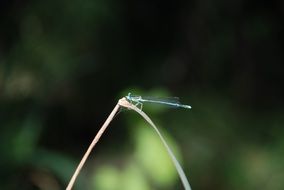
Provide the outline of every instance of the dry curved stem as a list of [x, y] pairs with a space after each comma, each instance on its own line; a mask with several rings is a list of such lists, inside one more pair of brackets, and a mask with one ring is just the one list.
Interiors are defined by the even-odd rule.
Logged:
[[66, 189], [67, 190], [71, 190], [78, 175], [83, 166], [92, 150], [100, 138], [103, 133], [106, 129], [111, 121], [112, 121], [116, 114], [119, 110], [120, 106], [121, 105], [117, 104], [116, 105], [101, 128], [100, 129], [91, 143], [84, 155], [76, 169]]
[[113, 119], [118, 112], [120, 107], [124, 107], [135, 111], [141, 115], [154, 129], [160, 138], [167, 151], [170, 156], [183, 184], [185, 190], [191, 190], [191, 188], [184, 172], [182, 168], [173, 153], [156, 126], [148, 116], [141, 110], [134, 105], [127, 101], [126, 98], [121, 98], [118, 102], [105, 122], [98, 132], [90, 145], [87, 150], [76, 169], [66, 189], [67, 190], [71, 190], [75, 182], [75, 181], [81, 170], [89, 155], [96, 144], [109, 124]]

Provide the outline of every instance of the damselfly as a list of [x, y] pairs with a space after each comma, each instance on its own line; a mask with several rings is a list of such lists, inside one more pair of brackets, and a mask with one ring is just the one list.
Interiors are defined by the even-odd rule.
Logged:
[[160, 98], [148, 97], [144, 97], [136, 95], [131, 95], [131, 93], [128, 93], [128, 95], [124, 97], [131, 103], [134, 103], [135, 106], [140, 106], [140, 109], [142, 109], [144, 101], [145, 102], [154, 103], [167, 105], [170, 106], [179, 108], [184, 108], [191, 109], [191, 106], [182, 104], [179, 102], [179, 98], [175, 97], [171, 98]]

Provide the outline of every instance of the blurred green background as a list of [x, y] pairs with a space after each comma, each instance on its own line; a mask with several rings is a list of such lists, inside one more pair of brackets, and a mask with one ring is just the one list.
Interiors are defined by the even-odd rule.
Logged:
[[[280, 1], [253, 2], [244, 0], [222, 1], [174, 1], [148, 0], [144, 1], [84, 0], [39, 1], [23, 0], [0, 0], [0, 186], [0, 190], [23, 189], [57, 190], [65, 188], [82, 156], [95, 135], [118, 100], [129, 92], [142, 95], [163, 96], [179, 96], [183, 102], [192, 106], [193, 110], [170, 109], [153, 105], [144, 105], [144, 110], [160, 128], [181, 162], [193, 189], [204, 190], [220, 190], [255, 189], [280, 190], [284, 189], [284, 131], [283, 30], [284, 4]], [[99, 190], [157, 190], [182, 189], [182, 185], [172, 164], [153, 130], [135, 113], [123, 110], [114, 120], [93, 151], [76, 182], [74, 189]]]

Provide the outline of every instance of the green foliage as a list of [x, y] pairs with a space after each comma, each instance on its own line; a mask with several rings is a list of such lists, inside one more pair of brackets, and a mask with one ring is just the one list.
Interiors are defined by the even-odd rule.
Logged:
[[[203, 190], [208, 189], [265, 189], [274, 190], [283, 189], [284, 126], [283, 113], [283, 46], [282, 27], [283, 23], [281, 5], [271, 1], [255, 4], [247, 1], [189, 2], [134, 1], [72, 0], [52, 1], [0, 1], [0, 177], [0, 190], [17, 189], [64, 189], [88, 145], [107, 115], [119, 98], [129, 93], [162, 97], [179, 96], [183, 102], [192, 105], [193, 109], [189, 111], [173, 109], [145, 104], [143, 110], [151, 116], [158, 124], [183, 163], [193, 189]], [[180, 184], [173, 167], [148, 126], [144, 126], [134, 114], [121, 112], [95, 149], [94, 153], [80, 175], [74, 189], [173, 189], [178, 189]]]

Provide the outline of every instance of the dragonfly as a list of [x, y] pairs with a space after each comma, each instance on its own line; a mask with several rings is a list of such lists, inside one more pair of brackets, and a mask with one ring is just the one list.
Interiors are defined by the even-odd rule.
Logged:
[[147, 97], [143, 97], [138, 95], [133, 95], [130, 93], [129, 92], [127, 96], [124, 97], [128, 100], [128, 101], [136, 106], [140, 106], [140, 110], [142, 110], [143, 104], [144, 103], [153, 103], [167, 105], [172, 107], [181, 108], [191, 109], [192, 107], [189, 105], [181, 104], [178, 97], [164, 98]]

